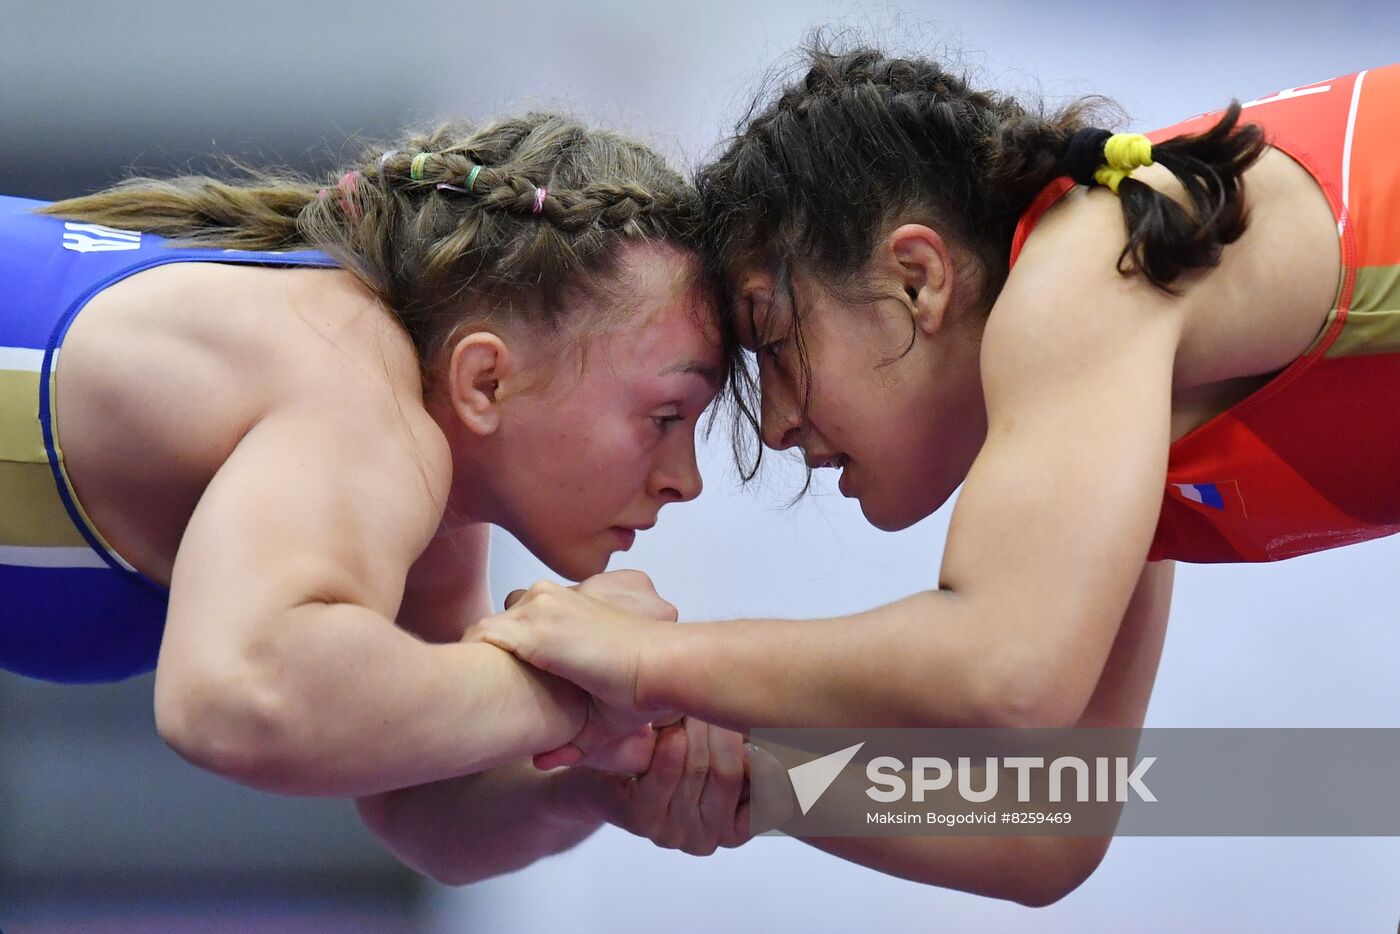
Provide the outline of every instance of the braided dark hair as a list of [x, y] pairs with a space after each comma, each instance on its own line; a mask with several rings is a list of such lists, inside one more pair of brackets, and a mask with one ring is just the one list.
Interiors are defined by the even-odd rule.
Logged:
[[[303, 177], [256, 171], [238, 182], [203, 177], [135, 178], [95, 194], [56, 203], [45, 211], [58, 216], [161, 234], [181, 243], [246, 250], [322, 249], [335, 257], [395, 312], [424, 360], [462, 318], [465, 298], [550, 326], [561, 326], [573, 296], [606, 288], [626, 241], [652, 241], [698, 252], [700, 215], [696, 191], [649, 148], [614, 133], [592, 129], [559, 114], [533, 113], [476, 128], [453, 122], [370, 151], [346, 174], [344, 167], [322, 183]], [[548, 190], [538, 213], [535, 209], [536, 188]], [[413, 158], [427, 152], [415, 172]]]
[[[988, 311], [1008, 274], [1010, 245], [1016, 225], [1037, 194], [1066, 171], [1063, 164], [1072, 137], [1111, 104], [1101, 97], [1082, 97], [1053, 113], [992, 91], [979, 90], [932, 59], [890, 57], [869, 47], [836, 53], [818, 35], [802, 50], [806, 73], [768, 102], [757, 100], [717, 159], [699, 171], [697, 182], [704, 210], [707, 259], [717, 282], [746, 261], [799, 267], [828, 285], [850, 287], [867, 267], [879, 239], [898, 223], [917, 220], [931, 225], [968, 250], [980, 267], [982, 290], [974, 305]], [[1182, 273], [1217, 264], [1222, 246], [1239, 238], [1246, 226], [1242, 174], [1265, 148], [1259, 127], [1240, 125], [1237, 103], [1206, 133], [1171, 140], [1153, 147], [1154, 158], [1180, 178], [1192, 203], [1188, 209], [1144, 183], [1128, 179], [1119, 188], [1129, 238], [1118, 265], [1123, 274], [1141, 273], [1155, 286], [1168, 291]], [[731, 370], [731, 389], [744, 422], [757, 427], [753, 374], [741, 367]], [[728, 315], [734, 302], [721, 302]]]

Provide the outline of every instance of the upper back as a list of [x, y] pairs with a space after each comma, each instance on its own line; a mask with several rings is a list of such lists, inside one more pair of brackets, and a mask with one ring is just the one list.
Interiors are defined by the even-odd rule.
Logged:
[[173, 249], [156, 238], [25, 214], [34, 203], [6, 199], [0, 265], [8, 296], [0, 301], [1, 344], [20, 345], [57, 372], [52, 393], [54, 434], [80, 504], [116, 552], [154, 579], [166, 584], [182, 531], [206, 485], [252, 424], [278, 406], [310, 400], [355, 411], [368, 432], [393, 432], [425, 455], [439, 479], [451, 471], [422, 403], [418, 361], [413, 346], [389, 313], [350, 275], [321, 254], [254, 255], [235, 251]]
[[[1400, 530], [1400, 499], [1388, 479], [1400, 468], [1400, 447], [1388, 407], [1365, 403], [1394, 395], [1400, 383], [1400, 354], [1395, 353], [1400, 314], [1390, 272], [1400, 257], [1394, 200], [1400, 175], [1391, 156], [1393, 102], [1400, 93], [1400, 65], [1284, 91], [1245, 105], [1244, 118], [1260, 123], [1272, 148], [1246, 175], [1250, 225], [1240, 240], [1224, 249], [1219, 266], [1184, 280], [1181, 297], [1170, 301], [1182, 321], [1173, 370], [1173, 431], [1165, 498], [1151, 555], [1198, 561], [1275, 560]], [[1098, 201], [1102, 230], [1110, 222], [1111, 196], [1078, 192], [1053, 211], [1045, 211], [1069, 186], [1049, 189], [1022, 222], [1017, 243], [1030, 245], [1026, 235], [1042, 214], [1041, 247], [1064, 248], [1064, 232], [1084, 234], [1087, 201]], [[1215, 119], [1207, 114], [1153, 135], [1158, 138], [1202, 130]], [[1365, 462], [1369, 479], [1359, 479], [1354, 465]], [[1170, 191], [1171, 178], [1151, 182]]]
[[121, 523], [124, 503], [160, 504], [156, 514], [127, 526], [153, 558], [169, 556], [201, 492], [247, 430], [275, 408], [295, 405], [353, 412], [367, 434], [394, 434], [416, 449], [432, 448], [434, 429], [423, 407], [416, 355], [407, 338], [348, 273], [337, 270], [291, 270], [187, 264], [148, 271], [104, 292], [70, 335], [58, 376], [70, 398], [106, 398], [111, 419], [98, 416], [95, 408], [75, 404], [70, 421], [60, 408], [60, 427], [75, 484], [88, 480], [96, 523], [107, 501], [113, 524]]

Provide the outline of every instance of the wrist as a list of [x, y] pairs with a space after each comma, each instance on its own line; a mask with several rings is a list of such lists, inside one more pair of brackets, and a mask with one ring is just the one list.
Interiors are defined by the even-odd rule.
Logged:
[[554, 711], [554, 716], [548, 717], [549, 729], [530, 752], [542, 752], [568, 743], [574, 740], [587, 725], [592, 698], [588, 692], [562, 677], [526, 667], [523, 663], [518, 663], [527, 671], [530, 677], [539, 684], [548, 709]]
[[693, 628], [696, 624], [677, 624], [656, 627], [654, 637], [643, 642], [638, 656], [634, 706], [640, 710], [671, 710], [680, 708], [681, 687], [685, 682], [686, 665], [697, 648]]

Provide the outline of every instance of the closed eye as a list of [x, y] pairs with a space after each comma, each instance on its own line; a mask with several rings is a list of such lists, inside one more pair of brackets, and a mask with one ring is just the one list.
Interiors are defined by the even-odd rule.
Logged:
[[675, 403], [665, 406], [659, 411], [654, 413], [650, 416], [655, 426], [659, 432], [663, 433], [676, 423], [684, 421], [686, 417], [683, 413], [680, 404]]

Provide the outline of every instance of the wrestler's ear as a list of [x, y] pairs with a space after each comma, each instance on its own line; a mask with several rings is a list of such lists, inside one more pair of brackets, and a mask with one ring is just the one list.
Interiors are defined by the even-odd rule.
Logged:
[[936, 230], [921, 224], [905, 224], [892, 231], [887, 241], [889, 268], [908, 305], [918, 331], [931, 336], [940, 328], [952, 303], [956, 279], [952, 253], [948, 243]]
[[480, 436], [488, 436], [499, 430], [501, 418], [500, 402], [503, 396], [503, 385], [514, 381], [519, 373], [519, 360], [502, 337], [488, 331], [472, 331], [458, 338], [452, 347], [447, 370], [447, 388], [453, 409], [464, 426]]

